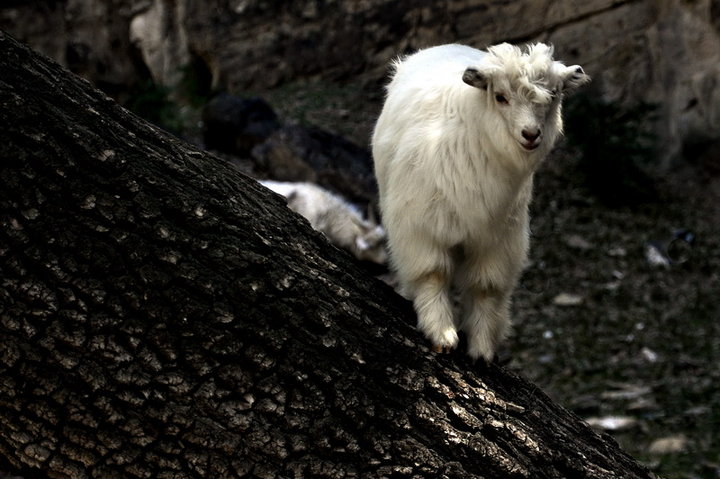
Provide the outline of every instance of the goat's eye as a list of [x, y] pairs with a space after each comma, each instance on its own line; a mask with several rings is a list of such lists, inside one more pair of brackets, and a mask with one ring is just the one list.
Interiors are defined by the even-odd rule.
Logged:
[[509, 103], [507, 98], [502, 94], [496, 94], [495, 97], [496, 101], [501, 104], [507, 104]]

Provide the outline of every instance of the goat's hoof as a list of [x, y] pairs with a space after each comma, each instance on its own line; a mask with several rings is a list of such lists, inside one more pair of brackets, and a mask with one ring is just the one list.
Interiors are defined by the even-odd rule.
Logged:
[[433, 345], [431, 349], [432, 349], [432, 351], [436, 353], [447, 354], [451, 353], [454, 349], [453, 347], [449, 346], [437, 345]]

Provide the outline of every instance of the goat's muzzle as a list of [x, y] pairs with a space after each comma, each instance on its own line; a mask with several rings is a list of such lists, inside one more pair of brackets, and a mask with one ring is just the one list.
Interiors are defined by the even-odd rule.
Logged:
[[541, 139], [541, 131], [538, 127], [533, 129], [524, 129], [520, 132], [524, 140], [519, 143], [523, 146], [523, 148], [529, 151], [536, 149], [540, 145]]

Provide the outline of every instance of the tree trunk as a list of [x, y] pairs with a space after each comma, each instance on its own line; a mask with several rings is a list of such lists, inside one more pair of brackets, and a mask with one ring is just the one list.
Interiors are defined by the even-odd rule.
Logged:
[[79, 79], [0, 32], [0, 452], [7, 468], [52, 477], [135, 477], [158, 478], [209, 477], [329, 477], [650, 478], [652, 474], [530, 384], [495, 365], [472, 364], [461, 355], [433, 355], [414, 328], [413, 308], [384, 284], [365, 274], [349, 255], [334, 248], [284, 206], [284, 201], [214, 156], [199, 151], [140, 120]]

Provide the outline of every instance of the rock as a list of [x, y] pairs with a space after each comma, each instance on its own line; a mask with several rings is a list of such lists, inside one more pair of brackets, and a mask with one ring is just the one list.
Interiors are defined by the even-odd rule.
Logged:
[[627, 416], [607, 416], [603, 417], [592, 417], [585, 420], [592, 427], [600, 430], [617, 432], [620, 431], [625, 431], [633, 428], [638, 425], [638, 420], [635, 418]]
[[685, 229], [681, 229], [673, 232], [672, 236], [662, 240], [650, 241], [645, 246], [645, 255], [648, 262], [654, 266], [668, 268], [674, 264], [681, 264], [687, 262], [691, 258], [695, 241], [695, 235], [690, 231]]
[[129, 34], [131, 42], [140, 51], [145, 64], [148, 68], [155, 83], [171, 87], [177, 86], [182, 79], [183, 67], [190, 64], [190, 51], [186, 31], [181, 28], [177, 28], [177, 23], [186, 17], [184, 2], [176, 2], [157, 1], [149, 2], [150, 6], [146, 9], [132, 18], [129, 28]]
[[122, 99], [130, 89], [147, 78], [145, 66], [137, 58], [137, 51], [131, 42], [129, 32], [130, 23], [133, 13], [132, 5], [142, 2], [127, 0], [108, 2], [100, 0], [59, 0], [32, 2], [2, 2], [0, 9], [0, 28], [88, 80], [109, 95]]
[[680, 229], [673, 232], [673, 237], [670, 241], [667, 247], [667, 256], [673, 264], [679, 264], [687, 262], [691, 258], [693, 251], [693, 246], [695, 242], [695, 236], [693, 232], [685, 229]]
[[698, 405], [684, 411], [685, 415], [696, 416], [701, 416], [712, 413], [712, 408], [706, 405]]
[[645, 255], [646, 259], [650, 265], [657, 267], [668, 268], [670, 267], [670, 261], [664, 251], [664, 248], [660, 245], [654, 242], [646, 244]]
[[293, 125], [280, 128], [263, 143], [252, 149], [252, 156], [256, 164], [257, 169], [269, 177], [279, 181], [310, 181], [342, 195], [352, 202], [367, 205], [375, 200], [377, 189], [375, 182], [371, 157], [368, 151], [332, 133], [316, 128]]
[[601, 398], [611, 400], [633, 400], [652, 393], [649, 387], [630, 384], [621, 384], [616, 390], [601, 392]]
[[206, 148], [244, 157], [248, 156], [255, 146], [264, 142], [281, 126], [277, 116], [269, 104], [262, 99], [257, 97], [246, 99], [242, 99], [226, 93], [221, 93], [212, 99], [205, 107], [202, 114], [203, 126], [203, 138]]
[[582, 304], [583, 300], [581, 296], [573, 294], [567, 293], [559, 293], [553, 300], [553, 304], [560, 306], [576, 306]]
[[642, 397], [632, 401], [626, 405], [625, 410], [630, 413], [635, 412], [641, 413], [651, 411], [657, 411], [660, 409], [655, 399], [651, 398]]
[[623, 247], [619, 246], [617, 247], [613, 247], [607, 250], [607, 254], [612, 257], [623, 257], [627, 256], [627, 250]]
[[572, 234], [574, 235], [569, 235], [564, 238], [565, 243], [570, 247], [575, 249], [582, 250], [589, 250], [593, 248], [593, 246], [591, 243], [581, 236], [576, 234]]
[[657, 363], [659, 360], [659, 356], [656, 352], [651, 349], [647, 347], [643, 347], [641, 350], [640, 354], [643, 360], [649, 363]]
[[687, 448], [689, 440], [684, 435], [680, 434], [666, 437], [658, 439], [652, 442], [648, 449], [648, 453], [655, 455], [664, 455], [684, 452]]

